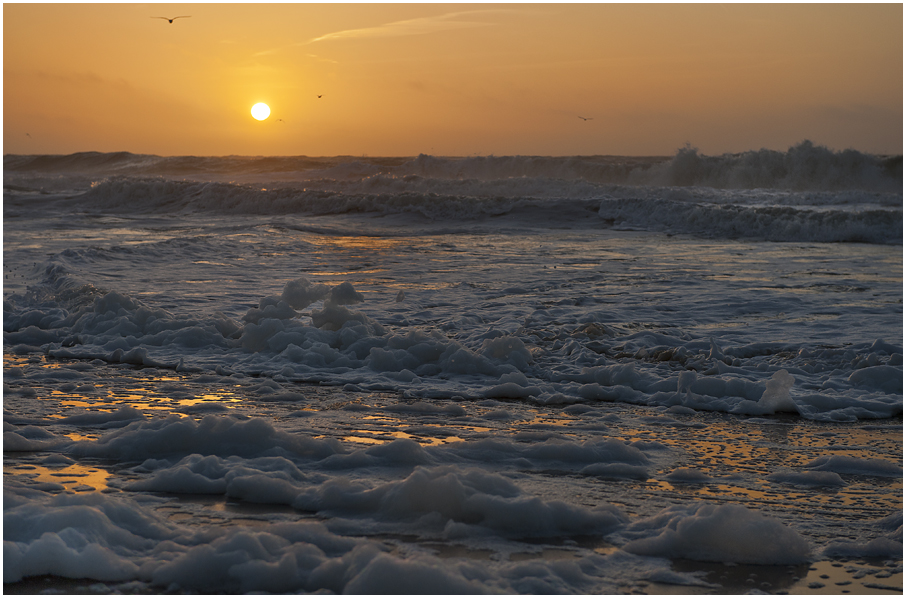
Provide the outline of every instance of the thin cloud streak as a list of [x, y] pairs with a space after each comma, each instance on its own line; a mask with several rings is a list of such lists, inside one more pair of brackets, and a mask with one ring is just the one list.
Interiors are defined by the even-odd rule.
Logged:
[[[257, 52], [253, 56], [263, 56], [273, 54], [289, 48], [305, 46], [316, 42], [337, 39], [349, 39], [401, 37], [405, 36], [420, 35], [473, 27], [482, 27], [491, 25], [491, 23], [476, 21], [458, 21], [453, 19], [469, 15], [480, 15], [498, 13], [511, 13], [520, 11], [508, 10], [479, 10], [475, 11], [463, 11], [428, 17], [393, 22], [374, 27], [346, 30], [331, 33], [303, 42], [298, 42]], [[309, 54], [310, 58], [316, 56]]]
[[506, 10], [483, 10], [479, 11], [464, 11], [435, 16], [394, 22], [375, 27], [346, 30], [330, 33], [305, 42], [310, 43], [335, 39], [364, 38], [393, 37], [428, 34], [442, 31], [474, 27], [488, 26], [490, 23], [475, 21], [459, 21], [455, 19], [465, 16], [507, 12], [515, 12]]

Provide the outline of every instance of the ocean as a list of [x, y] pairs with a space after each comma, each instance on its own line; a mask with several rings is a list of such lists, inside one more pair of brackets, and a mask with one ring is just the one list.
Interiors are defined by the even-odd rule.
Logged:
[[246, 593], [531, 594], [902, 593], [903, 158], [830, 150], [806, 141], [784, 152], [763, 150], [709, 157], [688, 146], [669, 156], [166, 157], [125, 152], [3, 156], [4, 441], [4, 591]]

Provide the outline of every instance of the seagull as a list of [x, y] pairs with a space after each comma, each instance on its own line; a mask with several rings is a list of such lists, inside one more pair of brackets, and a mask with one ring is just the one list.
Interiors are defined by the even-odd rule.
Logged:
[[30, 134], [26, 132], [25, 135], [30, 138], [31, 138]]
[[321, 95], [317, 95], [317, 98], [321, 98], [323, 96]]
[[175, 19], [182, 18], [188, 18], [192, 16], [190, 15], [186, 16], [177, 16], [172, 18], [166, 17], [149, 17], [152, 18], [156, 18], [168, 20], [168, 22], [172, 24]]
[[594, 119], [591, 117], [585, 117], [579, 116], [577, 117], [585, 121], [592, 120]]

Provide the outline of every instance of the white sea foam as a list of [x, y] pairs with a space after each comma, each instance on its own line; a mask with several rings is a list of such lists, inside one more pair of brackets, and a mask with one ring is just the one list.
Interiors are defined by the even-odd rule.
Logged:
[[706, 504], [668, 508], [653, 518], [635, 524], [632, 528], [634, 535], [646, 534], [629, 542], [623, 549], [632, 553], [706, 561], [733, 562], [752, 564], [796, 564], [810, 561], [810, 546], [796, 531], [785, 526], [780, 522], [738, 505], [729, 504], [718, 506]]

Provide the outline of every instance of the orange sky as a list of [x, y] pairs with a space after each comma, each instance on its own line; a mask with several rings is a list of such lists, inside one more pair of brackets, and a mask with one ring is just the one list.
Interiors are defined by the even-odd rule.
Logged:
[[[783, 150], [805, 139], [839, 150], [850, 148], [873, 153], [903, 152], [903, 9], [901, 4], [319, 4], [3, 4], [3, 152], [64, 154], [81, 151], [125, 151], [166, 155], [473, 155], [670, 155], [687, 142], [708, 155], [764, 148]], [[271, 117], [259, 123], [249, 113], [256, 101], [271, 105]], [[172, 23], [151, 16], [192, 15]]]

